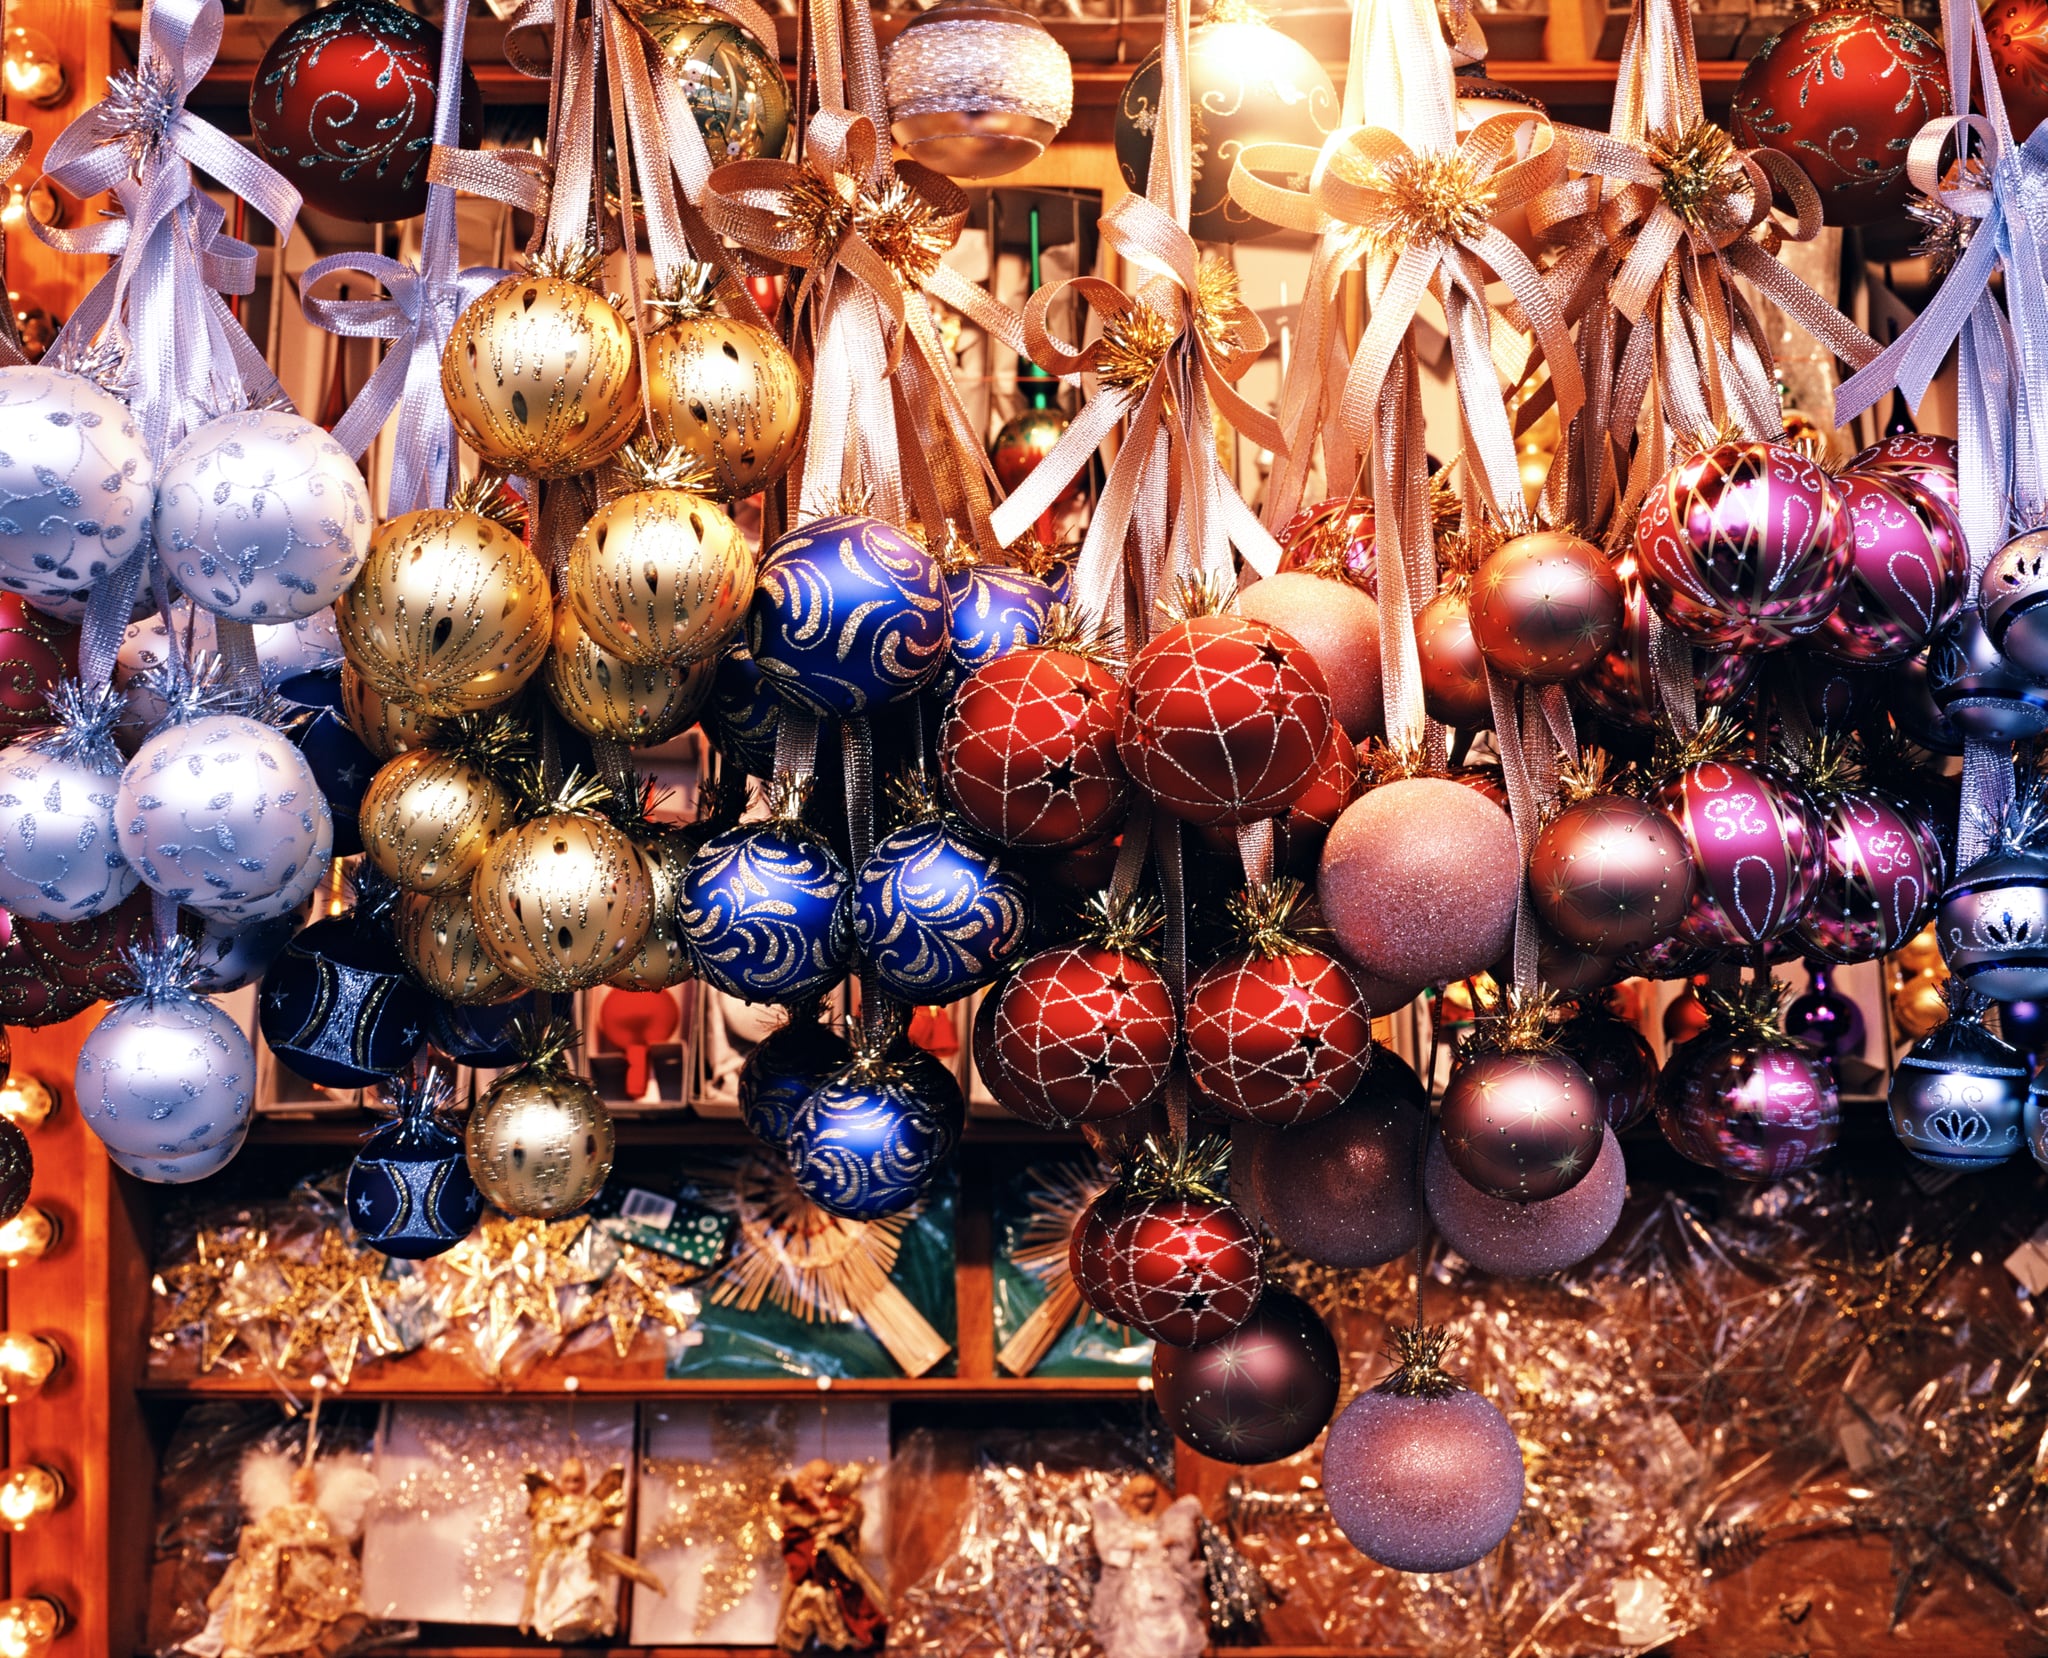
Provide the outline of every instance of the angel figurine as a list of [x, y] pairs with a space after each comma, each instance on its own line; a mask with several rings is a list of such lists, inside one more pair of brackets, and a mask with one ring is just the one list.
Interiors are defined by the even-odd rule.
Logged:
[[616, 1592], [607, 1578], [624, 1577], [666, 1596], [663, 1582], [639, 1562], [599, 1544], [598, 1537], [621, 1526], [627, 1506], [624, 1466], [615, 1464], [592, 1487], [581, 1459], [571, 1455], [554, 1475], [531, 1469], [525, 1474], [532, 1550], [519, 1628], [549, 1641], [612, 1635], [616, 1627]]
[[310, 1440], [306, 1457], [300, 1460], [277, 1450], [253, 1450], [243, 1458], [237, 1483], [245, 1518], [235, 1555], [208, 1598], [209, 1622], [183, 1648], [197, 1658], [267, 1658], [271, 1655], [324, 1655], [350, 1644], [368, 1621], [360, 1600], [361, 1574], [353, 1549], [366, 1510], [379, 1485], [375, 1475], [351, 1457], [312, 1458]]
[[1093, 1498], [1094, 1538], [1101, 1569], [1091, 1609], [1091, 1628], [1107, 1658], [1198, 1658], [1208, 1640], [1203, 1563], [1199, 1555], [1200, 1504], [1190, 1495], [1172, 1501], [1159, 1481], [1145, 1473], [1130, 1478], [1116, 1500], [1104, 1495]]
[[773, 1503], [787, 1577], [776, 1634], [779, 1647], [796, 1653], [811, 1645], [836, 1652], [873, 1650], [882, 1646], [888, 1613], [887, 1596], [859, 1559], [865, 1508], [857, 1494], [866, 1470], [856, 1462], [837, 1467], [822, 1458], [809, 1460], [780, 1484]]

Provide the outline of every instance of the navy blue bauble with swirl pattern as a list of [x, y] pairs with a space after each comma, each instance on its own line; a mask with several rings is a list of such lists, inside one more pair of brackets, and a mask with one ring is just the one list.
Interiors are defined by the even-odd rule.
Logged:
[[878, 842], [856, 876], [853, 918], [855, 937], [883, 986], [902, 999], [924, 1004], [948, 1003], [992, 981], [1022, 955], [1028, 936], [1028, 887], [1023, 877], [1003, 865], [998, 856], [944, 821], [934, 819], [897, 829]]
[[779, 697], [792, 706], [822, 717], [854, 717], [910, 694], [931, 682], [945, 664], [950, 637], [950, 608], [940, 564], [914, 537], [882, 520], [858, 515], [833, 515], [806, 524], [773, 542], [763, 560], [747, 626], [750, 652]]
[[737, 1090], [740, 1111], [747, 1128], [766, 1145], [780, 1152], [786, 1145], [797, 1112], [818, 1085], [847, 1065], [853, 1056], [849, 1043], [837, 1030], [799, 1013], [789, 1025], [770, 1034], [749, 1054], [740, 1071]]
[[781, 704], [743, 640], [734, 640], [720, 660], [714, 675], [712, 692], [702, 714], [703, 727], [720, 753], [751, 776], [769, 777], [774, 769]]
[[679, 929], [702, 977], [723, 991], [753, 1002], [794, 1002], [820, 992], [844, 976], [850, 964], [853, 943], [850, 921], [852, 880], [834, 849], [821, 837], [796, 822], [775, 820], [745, 824], [709, 837], [686, 868], [678, 909]]
[[843, 1219], [870, 1221], [900, 1212], [917, 1202], [943, 1166], [958, 1137], [950, 1119], [958, 1091], [947, 1076], [954, 1100], [934, 1100], [929, 1068], [865, 1067], [857, 1061], [818, 1087], [796, 1113], [784, 1152], [797, 1186], [814, 1204]]
[[439, 1116], [450, 1092], [436, 1073], [430, 1072], [426, 1084], [386, 1091], [399, 1094], [399, 1117], [368, 1135], [347, 1173], [345, 1200], [349, 1222], [363, 1241], [386, 1255], [404, 1259], [424, 1259], [444, 1253], [467, 1236], [479, 1220], [484, 1202], [468, 1168], [461, 1139]]
[[431, 999], [411, 980], [385, 917], [359, 920], [354, 910], [314, 922], [297, 933], [264, 975], [259, 1000], [259, 1027], [272, 1050], [293, 1072], [320, 1086], [342, 1088], [368, 1087], [406, 1067], [424, 1042]]
[[1060, 564], [1043, 577], [1016, 568], [976, 565], [945, 576], [949, 608], [951, 639], [947, 662], [936, 688], [948, 694], [975, 669], [1005, 654], [1038, 645], [1053, 606], [1070, 602], [1071, 568]]

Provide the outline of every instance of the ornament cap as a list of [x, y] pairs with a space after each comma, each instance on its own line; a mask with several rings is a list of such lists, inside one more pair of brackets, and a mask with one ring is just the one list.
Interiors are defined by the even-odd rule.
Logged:
[[1148, 1136], [1121, 1174], [1119, 1185], [1126, 1196], [1141, 1201], [1173, 1197], [1190, 1197], [1227, 1204], [1223, 1189], [1230, 1158], [1230, 1142], [1226, 1136], [1210, 1135], [1195, 1139], [1180, 1139], [1166, 1145], [1156, 1136]]
[[1555, 1023], [1564, 1002], [1560, 994], [1543, 988], [1529, 994], [1512, 985], [1507, 988], [1501, 1001], [1477, 1020], [1461, 1046], [1461, 1060], [1485, 1053], [1548, 1052], [1557, 1046]]
[[450, 495], [447, 511], [482, 518], [523, 536], [528, 514], [526, 501], [514, 490], [506, 476], [484, 472], [460, 483]]
[[1750, 1037], [1762, 1040], [1775, 1040], [1782, 1037], [1781, 1008], [1789, 987], [1786, 981], [1773, 976], [1761, 978], [1726, 987], [1710, 987], [1699, 991], [1699, 999], [1708, 1011], [1710, 1027], [1719, 1033]]
[[1389, 1354], [1397, 1362], [1394, 1372], [1371, 1389], [1375, 1393], [1428, 1400], [1441, 1400], [1467, 1390], [1463, 1384], [1441, 1368], [1452, 1344], [1452, 1333], [1446, 1326], [1426, 1326], [1419, 1322], [1409, 1326], [1396, 1326], [1389, 1330]]
[[65, 760], [81, 762], [108, 776], [120, 772], [127, 762], [114, 741], [114, 731], [127, 707], [128, 695], [109, 681], [93, 688], [76, 679], [62, 680], [45, 695], [55, 723], [29, 740], [37, 751]]
[[378, 1089], [380, 1099], [402, 1122], [440, 1127], [454, 1100], [454, 1084], [449, 1074], [436, 1065], [429, 1065], [423, 1074], [402, 1072], [380, 1083]]
[[1164, 912], [1160, 905], [1148, 898], [1136, 895], [1121, 898], [1111, 889], [1091, 897], [1083, 906], [1083, 934], [1102, 947], [1149, 962], [1158, 959], [1152, 937], [1164, 926]]
[[1329, 937], [1309, 899], [1303, 882], [1292, 877], [1252, 884], [1229, 900], [1230, 916], [1244, 935], [1248, 949], [1267, 960], [1303, 953]]

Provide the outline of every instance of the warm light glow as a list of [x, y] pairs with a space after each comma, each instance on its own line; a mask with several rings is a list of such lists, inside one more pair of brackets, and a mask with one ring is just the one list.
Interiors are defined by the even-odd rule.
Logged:
[[69, 88], [66, 73], [53, 42], [39, 31], [17, 24], [5, 31], [4, 51], [0, 51], [0, 83], [9, 97], [18, 97], [41, 107], [62, 102]]
[[0, 206], [0, 225], [11, 227], [23, 222], [27, 215], [26, 199], [21, 184], [16, 183], [11, 186], [5, 204]]
[[62, 1351], [54, 1341], [26, 1332], [0, 1331], [0, 1403], [11, 1405], [42, 1388], [61, 1363]]
[[59, 1508], [68, 1493], [67, 1483], [57, 1470], [42, 1464], [23, 1464], [0, 1471], [0, 1522], [15, 1532], [25, 1531], [33, 1522]]
[[41, 1259], [55, 1244], [59, 1235], [59, 1224], [48, 1211], [32, 1204], [26, 1206], [8, 1221], [0, 1225], [0, 1269], [8, 1269]]
[[47, 1595], [35, 1595], [0, 1603], [0, 1658], [42, 1658], [69, 1625], [69, 1616], [62, 1603]]
[[0, 1086], [0, 1114], [26, 1132], [41, 1127], [55, 1109], [56, 1098], [52, 1090], [35, 1076], [15, 1071]]

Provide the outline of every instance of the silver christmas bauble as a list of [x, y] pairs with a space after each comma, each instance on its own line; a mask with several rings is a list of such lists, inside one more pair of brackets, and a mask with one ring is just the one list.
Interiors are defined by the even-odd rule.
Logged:
[[140, 430], [124, 403], [89, 380], [41, 366], [0, 367], [0, 586], [34, 599], [83, 599], [88, 588], [147, 542], [154, 500], [154, 471]]
[[174, 991], [130, 998], [115, 1005], [87, 1037], [80, 1051], [75, 1080], [81, 1117], [110, 1150], [134, 1158], [180, 1158], [212, 1149], [240, 1134], [254, 1109], [255, 1055], [250, 1040], [233, 1017], [215, 1003], [190, 993]]
[[1072, 117], [1073, 72], [1066, 51], [1039, 20], [1005, 0], [941, 0], [927, 11], [916, 12], [890, 44], [884, 65], [891, 134], [912, 159], [954, 178], [988, 179], [1013, 172], [1037, 158]]
[[[128, 696], [118, 735], [124, 746], [132, 749], [165, 717], [165, 702], [148, 676], [186, 648], [188, 638], [194, 656], [219, 650], [214, 616], [182, 598], [172, 601], [170, 629], [156, 610], [128, 626], [117, 654], [113, 680]], [[265, 685], [273, 686], [296, 675], [332, 666], [342, 660], [339, 633], [331, 607], [297, 620], [252, 627], [258, 663]]]
[[296, 911], [263, 921], [246, 924], [206, 920], [194, 942], [194, 988], [208, 994], [223, 994], [259, 980], [299, 929], [300, 918]]
[[0, 908], [34, 921], [72, 921], [105, 914], [132, 893], [140, 878], [122, 856], [116, 831], [115, 808], [122, 757], [109, 739], [88, 748], [73, 747], [61, 733], [29, 738], [0, 750]]
[[155, 546], [181, 589], [199, 606], [221, 616], [249, 622], [286, 621], [323, 611], [348, 588], [367, 551], [373, 517], [368, 489], [354, 461], [326, 431], [294, 413], [251, 409], [223, 415], [194, 429], [168, 457], [158, 482], [154, 516]]
[[262, 898], [202, 902], [197, 899], [184, 901], [184, 905], [207, 926], [219, 928], [250, 927], [284, 917], [297, 922], [312, 896], [328, 878], [333, 858], [333, 827], [331, 815], [321, 820], [314, 850], [302, 871], [275, 893]]
[[215, 1175], [238, 1155], [247, 1137], [247, 1124], [218, 1146], [205, 1150], [167, 1157], [136, 1157], [108, 1150], [108, 1158], [114, 1165], [133, 1177], [154, 1184], [189, 1184]]

